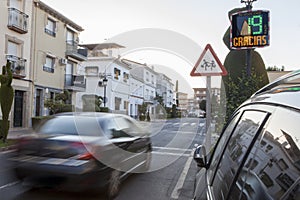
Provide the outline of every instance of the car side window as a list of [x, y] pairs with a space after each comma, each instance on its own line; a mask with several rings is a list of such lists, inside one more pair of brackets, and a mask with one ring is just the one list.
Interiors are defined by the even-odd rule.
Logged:
[[236, 114], [232, 119], [231, 121], [224, 130], [215, 147], [212, 157], [210, 161], [210, 166], [207, 172], [208, 177], [210, 181], [211, 181], [214, 173], [217, 167], [217, 165], [221, 157], [223, 150], [224, 152], [225, 145], [227, 142], [238, 121], [240, 117], [240, 114]]
[[113, 127], [111, 127], [112, 132], [112, 136], [113, 138], [124, 137], [132, 137], [137, 136], [141, 133], [141, 129], [134, 123], [129, 119], [128, 119], [125, 117], [115, 117], [111, 120], [115, 123], [113, 123]]
[[234, 194], [241, 194], [238, 196], [247, 196], [247, 199], [300, 199], [300, 131], [298, 123], [300, 122], [300, 112], [295, 111], [283, 108], [277, 108], [264, 131], [262, 139], [258, 140], [251, 152], [236, 183]]
[[225, 150], [217, 166], [217, 169], [214, 175], [212, 185], [212, 189], [215, 199], [225, 199], [229, 191], [230, 187], [239, 171], [241, 166], [245, 160], [246, 156], [249, 152], [252, 147], [255, 140], [258, 134], [261, 130], [263, 126], [262, 126], [266, 121], [268, 114], [269, 113], [252, 110], [246, 110], [241, 117], [230, 138], [226, 145]]

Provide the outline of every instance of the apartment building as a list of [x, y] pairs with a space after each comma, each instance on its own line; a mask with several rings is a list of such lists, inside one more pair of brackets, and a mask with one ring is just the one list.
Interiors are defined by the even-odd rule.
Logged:
[[113, 56], [112, 51], [124, 47], [114, 43], [98, 43], [94, 44], [83, 44], [82, 46], [88, 48], [88, 60], [82, 63], [85, 69], [86, 87], [86, 91], [78, 94], [77, 97], [77, 107], [81, 110], [83, 105], [82, 100], [82, 96], [86, 94], [94, 94], [102, 97], [104, 100], [101, 106], [108, 107], [110, 112], [117, 113], [128, 114], [128, 110], [130, 91], [130, 87], [129, 76], [131, 68], [130, 68], [129, 64], [125, 63], [119, 58]]
[[69, 90], [71, 98], [68, 103], [75, 105], [76, 92], [80, 92], [85, 91], [85, 87], [84, 76], [77, 73], [81, 62], [87, 60], [87, 50], [84, 48], [79, 46], [79, 35], [84, 29], [74, 22], [39, 0], [34, 0], [32, 14], [32, 44], [31, 52], [32, 56], [31, 61], [32, 72], [31, 72], [33, 87], [33, 103], [34, 107], [32, 113], [33, 116], [39, 116], [48, 115], [49, 111], [44, 106], [45, 99], [54, 99], [56, 94], [63, 92], [63, 90]]
[[142, 78], [143, 77], [139, 77], [132, 74], [130, 74], [130, 80], [129, 78], [130, 84], [130, 91], [129, 106], [128, 115], [132, 117], [137, 119], [140, 113], [139, 112], [139, 106], [141, 106], [143, 104], [144, 100], [144, 93], [143, 88], [144, 82]]
[[33, 0], [6, 0], [4, 1], [0, 1], [0, 44], [0, 55], [1, 67], [6, 64], [7, 60], [11, 62], [11, 66], [13, 77], [12, 85], [14, 89], [14, 100], [10, 116], [10, 126], [14, 128], [28, 127], [29, 126], [32, 107], [31, 100], [32, 92], [31, 94], [32, 82], [31, 77], [32, 69], [30, 59], [31, 37], [32, 31], [31, 27], [32, 19], [31, 17]]
[[174, 96], [173, 89], [174, 85], [169, 77], [162, 73], [157, 73], [157, 80], [156, 93], [163, 98], [164, 102], [163, 102], [166, 107], [171, 108], [174, 102]]
[[143, 102], [148, 105], [147, 112], [148, 112], [152, 115], [155, 114], [155, 109], [154, 111], [155, 105], [156, 90], [157, 80], [157, 72], [156, 72], [145, 64], [142, 64], [131, 60], [125, 59], [121, 60], [127, 64], [131, 66], [130, 74], [134, 75], [134, 76], [142, 78], [143, 83], [142, 87], [143, 95]]

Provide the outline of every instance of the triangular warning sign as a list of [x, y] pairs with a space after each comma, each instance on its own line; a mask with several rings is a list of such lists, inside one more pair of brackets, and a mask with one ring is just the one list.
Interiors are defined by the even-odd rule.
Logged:
[[212, 48], [210, 44], [207, 44], [204, 50], [200, 56], [198, 60], [195, 65], [190, 74], [192, 76], [223, 76], [227, 75], [227, 72], [225, 68], [220, 61]]

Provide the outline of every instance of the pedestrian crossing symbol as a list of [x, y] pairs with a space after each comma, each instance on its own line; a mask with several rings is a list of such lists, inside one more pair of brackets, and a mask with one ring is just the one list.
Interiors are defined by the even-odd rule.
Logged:
[[190, 74], [192, 76], [223, 76], [227, 75], [227, 72], [225, 68], [220, 61], [216, 55], [210, 44], [207, 44], [204, 50], [200, 56], [198, 60], [195, 65]]

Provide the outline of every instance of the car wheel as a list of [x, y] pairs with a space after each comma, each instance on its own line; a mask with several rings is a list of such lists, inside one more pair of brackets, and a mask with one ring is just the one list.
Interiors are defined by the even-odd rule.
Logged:
[[118, 195], [120, 189], [121, 181], [121, 176], [120, 178], [121, 172], [115, 169], [111, 171], [109, 181], [108, 179], [107, 195], [109, 199], [112, 199]]

